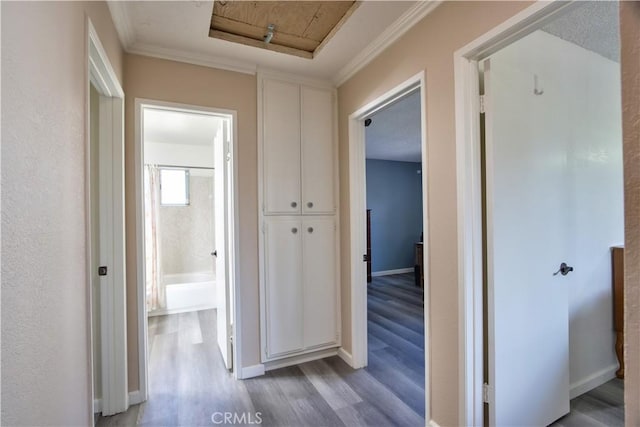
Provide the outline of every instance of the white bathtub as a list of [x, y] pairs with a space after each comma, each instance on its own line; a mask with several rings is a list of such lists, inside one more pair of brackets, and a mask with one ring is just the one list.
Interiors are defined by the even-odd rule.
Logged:
[[164, 279], [166, 296], [166, 308], [152, 311], [147, 314], [152, 316], [177, 313], [215, 308], [216, 301], [215, 284], [215, 276], [211, 273], [193, 273], [164, 275]]

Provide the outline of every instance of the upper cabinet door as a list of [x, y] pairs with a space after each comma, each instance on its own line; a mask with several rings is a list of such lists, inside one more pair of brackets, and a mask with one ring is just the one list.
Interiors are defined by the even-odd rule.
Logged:
[[300, 92], [299, 85], [273, 80], [264, 80], [263, 95], [263, 156], [264, 178], [264, 204], [265, 214], [296, 214], [301, 212], [301, 188], [300, 175], [301, 171], [300, 130]]
[[335, 214], [336, 207], [334, 195], [335, 184], [334, 179], [334, 121], [333, 92], [329, 90], [318, 89], [302, 86], [301, 91], [301, 112], [302, 180], [303, 214]]

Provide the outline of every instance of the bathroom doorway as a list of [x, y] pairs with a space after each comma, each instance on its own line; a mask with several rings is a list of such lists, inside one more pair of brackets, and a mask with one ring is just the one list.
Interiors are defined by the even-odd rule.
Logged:
[[[234, 139], [235, 112], [154, 101], [136, 100], [137, 143], [138, 233], [138, 287], [139, 337], [141, 359], [140, 378], [148, 397], [145, 405], [162, 406], [181, 395], [180, 387], [185, 378], [200, 377], [204, 371], [215, 370], [215, 375], [230, 375], [227, 371], [233, 371], [236, 352], [233, 348], [236, 319], [234, 283], [236, 272], [235, 168]], [[165, 364], [170, 361], [171, 369]]]

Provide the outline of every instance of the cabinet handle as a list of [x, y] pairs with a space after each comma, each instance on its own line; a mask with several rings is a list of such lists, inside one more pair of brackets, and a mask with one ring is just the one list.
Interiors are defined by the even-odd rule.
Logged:
[[297, 207], [297, 203], [295, 202], [291, 202], [291, 206], [292, 208], [296, 208]]
[[308, 231], [309, 233], [313, 233], [314, 230], [313, 227], [308, 227]]
[[313, 206], [313, 202], [308, 202], [307, 205], [308, 208], [312, 208]]
[[295, 226], [294, 228], [291, 229], [291, 232], [294, 234], [296, 234], [298, 230]]

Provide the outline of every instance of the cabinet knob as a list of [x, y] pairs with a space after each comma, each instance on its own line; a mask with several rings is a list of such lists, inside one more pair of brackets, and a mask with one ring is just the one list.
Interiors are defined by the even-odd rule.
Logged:
[[295, 226], [294, 228], [291, 229], [291, 232], [294, 234], [296, 234], [298, 230]]
[[313, 227], [308, 227], [308, 229], [307, 229], [309, 233], [313, 233], [314, 230]]
[[295, 202], [291, 202], [291, 206], [292, 208], [296, 208], [297, 207], [297, 203]]
[[312, 208], [313, 206], [313, 202], [308, 202], [307, 205], [308, 208]]

